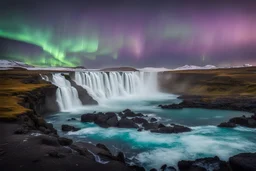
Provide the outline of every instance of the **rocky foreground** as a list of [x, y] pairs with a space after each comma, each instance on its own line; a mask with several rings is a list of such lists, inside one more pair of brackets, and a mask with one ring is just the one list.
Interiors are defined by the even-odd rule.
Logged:
[[[50, 170], [64, 170], [68, 171], [91, 170], [114, 170], [141, 171], [146, 170], [142, 167], [138, 166], [131, 166], [126, 163], [125, 155], [121, 152], [115, 154], [111, 154], [107, 147], [102, 144], [95, 145], [84, 142], [75, 142], [72, 140], [64, 137], [60, 137], [52, 124], [46, 122], [42, 115], [47, 112], [53, 112], [57, 110], [57, 105], [54, 103], [48, 104], [49, 99], [55, 98], [55, 93], [56, 87], [40, 80], [38, 71], [6, 71], [0, 73], [0, 98], [3, 105], [0, 108], [0, 165], [1, 171], [7, 171], [18, 170], [22, 171], [35, 170], [39, 171]], [[142, 114], [137, 114], [127, 110], [120, 113], [101, 113], [87, 114], [81, 117], [81, 121], [86, 122], [93, 122], [102, 127], [135, 128], [139, 131], [148, 130], [152, 132], [165, 133], [175, 133], [180, 132], [180, 129], [190, 131], [185, 127], [181, 127], [178, 125], [167, 126], [156, 122], [158, 121]], [[178, 166], [180, 171], [203, 171], [207, 170], [222, 171], [256, 171], [256, 153], [242, 153], [230, 158], [228, 162], [222, 161], [217, 157], [198, 159], [194, 161], [179, 161]], [[251, 106], [256, 103], [244, 100], [246, 101], [239, 101], [234, 105], [237, 110], [252, 111], [256, 108]], [[240, 118], [229, 121], [228, 123], [242, 124], [251, 122], [251, 118]], [[150, 170], [177, 170], [172, 166], [167, 163], [160, 168], [153, 168]], [[65, 131], [77, 131], [78, 129], [69, 125], [65, 125], [61, 128]], [[180, 108], [185, 107], [184, 102], [182, 107], [176, 106], [176, 108]], [[228, 107], [232, 106], [233, 101], [229, 103]], [[207, 105], [206, 101], [203, 105]], [[219, 106], [222, 106], [220, 101]]]

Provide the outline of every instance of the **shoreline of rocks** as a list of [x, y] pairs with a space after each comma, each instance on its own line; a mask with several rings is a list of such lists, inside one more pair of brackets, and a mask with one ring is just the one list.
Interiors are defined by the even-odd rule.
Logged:
[[92, 122], [103, 128], [113, 127], [120, 128], [134, 128], [140, 131], [146, 130], [151, 132], [158, 133], [164, 133], [168, 134], [173, 133], [178, 133], [187, 132], [191, 131], [191, 129], [182, 125], [172, 124], [169, 126], [157, 122], [157, 119], [153, 117], [149, 119], [150, 118], [146, 115], [139, 113], [135, 113], [129, 109], [127, 109], [122, 112], [114, 113], [116, 112], [111, 112], [101, 113], [103, 112], [95, 113], [91, 113], [83, 114], [81, 117], [81, 122]]

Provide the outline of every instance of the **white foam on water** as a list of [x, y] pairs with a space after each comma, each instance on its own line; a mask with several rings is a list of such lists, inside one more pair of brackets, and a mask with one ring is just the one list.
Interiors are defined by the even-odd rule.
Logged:
[[81, 108], [82, 104], [78, 96], [78, 93], [75, 87], [71, 86], [71, 84], [64, 76], [59, 73], [56, 73], [52, 75], [52, 83], [59, 87], [58, 88], [56, 92], [57, 99], [56, 100], [59, 106], [61, 111], [67, 111], [72, 110], [76, 108]]
[[[84, 135], [90, 138], [94, 138], [94, 137], [98, 140], [114, 140], [121, 143], [125, 142], [130, 144], [132, 149], [143, 151], [139, 153], [133, 158], [139, 162], [139, 163], [148, 168], [160, 168], [164, 164], [172, 165], [175, 166], [179, 160], [194, 160], [201, 157], [208, 157], [219, 156], [223, 160], [227, 160], [229, 157], [238, 153], [247, 151], [250, 152], [256, 151], [255, 143], [248, 140], [241, 136], [237, 137], [239, 130], [233, 130], [232, 129], [233, 133], [225, 132], [227, 130], [219, 128], [215, 126], [210, 126], [192, 127], [192, 132], [183, 133], [175, 134], [163, 134], [153, 133], [146, 131], [139, 132], [135, 129], [130, 129], [110, 128], [106, 129], [95, 126], [96, 127], [92, 127], [86, 128], [76, 132], [68, 132], [69, 135]], [[230, 136], [226, 136], [227, 133]]]

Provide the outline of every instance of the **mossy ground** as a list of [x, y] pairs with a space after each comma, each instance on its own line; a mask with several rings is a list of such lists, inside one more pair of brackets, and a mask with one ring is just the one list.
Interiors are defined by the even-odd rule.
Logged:
[[32, 84], [28, 83], [28, 84], [21, 82], [25, 79], [34, 76], [36, 76], [40, 73], [37, 71], [32, 71], [17, 70], [13, 71], [0, 71], [0, 104], [1, 102], [0, 109], [0, 119], [10, 120], [14, 120], [19, 115], [25, 113], [29, 111], [30, 110], [18, 104], [22, 101], [22, 98], [18, 97], [18, 95], [35, 90], [35, 89], [44, 87], [49, 85], [49, 83], [42, 81], [41, 81], [36, 84]]
[[[172, 71], [168, 72], [177, 76], [179, 78], [169, 83], [165, 83], [164, 87], [168, 87], [167, 88], [169, 92], [173, 91], [175, 93], [180, 93], [188, 95], [197, 95], [217, 97], [224, 96], [256, 96], [256, 67], [251, 67], [247, 68], [236, 68], [226, 69], [204, 70], [196, 70], [176, 71]], [[175, 86], [179, 88], [179, 87], [183, 87], [183, 89], [175, 89]], [[170, 84], [175, 84], [171, 87]]]

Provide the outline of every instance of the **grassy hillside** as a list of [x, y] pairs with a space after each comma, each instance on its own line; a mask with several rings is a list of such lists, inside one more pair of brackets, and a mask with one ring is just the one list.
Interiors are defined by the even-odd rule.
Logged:
[[18, 104], [22, 101], [22, 98], [19, 96], [27, 92], [33, 91], [33, 90], [47, 86], [49, 86], [49, 83], [40, 80], [36, 81], [35, 77], [38, 77], [39, 73], [38, 71], [15, 70], [14, 70], [12, 71], [0, 71], [0, 100], [1, 104], [0, 107], [0, 119], [16, 119], [17, 115], [19, 115], [25, 113], [29, 111], [30, 110]]
[[170, 71], [160, 74], [160, 85], [163, 90], [168, 92], [180, 94], [193, 95], [216, 96], [256, 96], [256, 67], [249, 67], [247, 68], [238, 68], [226, 69], [204, 70], [197, 70], [175, 71]]

